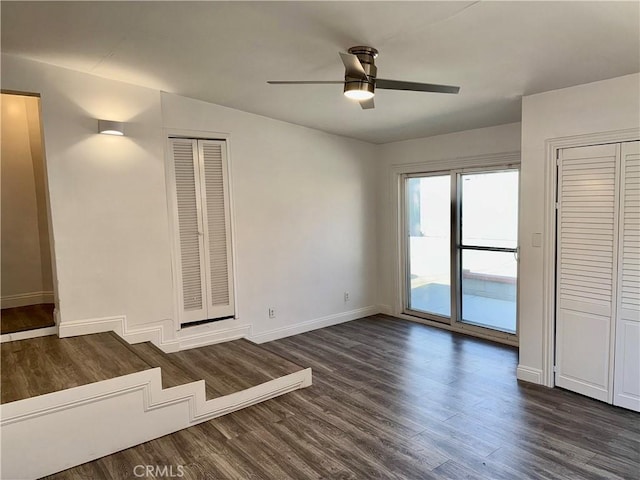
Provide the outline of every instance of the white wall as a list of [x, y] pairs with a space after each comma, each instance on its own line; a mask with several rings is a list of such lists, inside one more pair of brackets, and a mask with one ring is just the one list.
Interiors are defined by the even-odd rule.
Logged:
[[442, 135], [381, 145], [378, 152], [379, 160], [378, 196], [380, 216], [378, 227], [378, 235], [380, 243], [378, 269], [380, 282], [379, 283], [378, 301], [386, 312], [401, 313], [394, 310], [394, 305], [398, 303], [400, 294], [395, 278], [398, 272], [397, 229], [395, 218], [398, 202], [391, 187], [398, 174], [393, 172], [394, 167], [415, 164], [415, 170], [429, 170], [429, 164], [439, 163], [443, 161], [454, 161], [462, 157], [469, 157], [516, 152], [520, 151], [520, 123], [509, 124]]
[[[173, 95], [162, 95], [157, 91], [4, 55], [2, 59], [2, 86], [6, 89], [40, 93], [53, 226], [61, 320], [67, 322], [125, 315], [131, 326], [154, 324], [173, 318], [175, 303], [172, 275], [164, 164], [164, 127], [229, 133], [236, 234], [237, 286], [240, 321], [253, 324], [253, 333], [263, 340], [349, 318], [349, 312], [360, 313], [375, 304], [376, 267], [374, 146], [269, 119]], [[97, 118], [127, 122], [125, 138], [97, 134]], [[267, 307], [276, 307], [276, 319], [267, 319]], [[342, 301], [345, 289], [352, 295], [349, 304]]]
[[543, 248], [531, 246], [533, 233], [542, 233], [544, 238], [545, 162], [545, 142], [550, 139], [618, 130], [640, 128], [640, 75], [636, 74], [530, 96], [523, 97], [522, 130], [521, 200], [519, 236], [521, 242], [520, 265], [520, 366], [532, 372], [542, 372], [543, 364]]
[[[172, 292], [161, 129], [160, 93], [152, 90], [4, 55], [2, 61], [2, 88], [41, 94], [42, 119], [56, 258], [60, 321], [65, 322], [126, 314], [132, 325], [172, 318]], [[127, 121], [127, 137], [115, 137], [97, 134], [97, 118]]]
[[[520, 150], [520, 124], [512, 124], [376, 146], [173, 95], [8, 56], [2, 56], [2, 88], [42, 93], [42, 113], [62, 321], [71, 321], [125, 314], [132, 325], [151, 324], [174, 318], [174, 298], [165, 183], [163, 127], [229, 133], [234, 207], [239, 314], [242, 321], [253, 325], [253, 335], [262, 341], [374, 311], [376, 304], [392, 306], [397, 296], [392, 280], [395, 271], [393, 241], [396, 232], [392, 219], [396, 200], [390, 197], [390, 169], [392, 165], [430, 162]], [[523, 98], [520, 240], [520, 364], [534, 371], [542, 368], [542, 248], [531, 246], [532, 233], [543, 233], [545, 142], [548, 138], [639, 127], [639, 75], [633, 75]], [[127, 137], [112, 137], [96, 134], [97, 117], [127, 122]], [[267, 307], [276, 307], [276, 319], [267, 319]], [[349, 304], [342, 301], [345, 289], [352, 295]]]
[[[325, 325], [344, 318], [343, 314], [370, 307], [375, 310], [376, 272], [375, 146], [227, 108], [170, 94], [162, 94], [162, 106], [165, 128], [184, 129], [230, 134], [230, 155], [236, 250], [237, 293], [240, 318], [253, 325], [252, 335], [260, 341], [295, 332], [300, 322], [316, 322], [313, 326]], [[268, 307], [276, 308], [276, 319], [268, 319]], [[350, 302], [344, 303], [344, 291], [350, 292]]]
[[2, 255], [2, 307], [10, 307], [34, 304], [53, 300], [53, 290], [49, 247], [46, 204], [44, 200], [44, 183], [38, 111], [38, 99], [34, 97], [2, 94], [2, 146], [1, 159], [2, 180], [1, 197], [2, 241], [1, 249]]

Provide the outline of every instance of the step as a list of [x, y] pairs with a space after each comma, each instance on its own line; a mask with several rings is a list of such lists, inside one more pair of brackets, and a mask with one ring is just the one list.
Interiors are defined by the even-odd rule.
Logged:
[[168, 354], [149, 343], [130, 345], [112, 332], [69, 338], [46, 337], [1, 345], [3, 364], [1, 422], [3, 435], [2, 450], [2, 478], [40, 478], [226, 414], [311, 384], [311, 369], [302, 367], [247, 340], [239, 340]]
[[152, 368], [122, 343], [117, 335], [112, 332], [108, 332], [60, 339], [54, 335], [12, 342], [2, 343], [0, 347], [0, 358], [2, 373], [0, 380], [1, 391], [0, 400], [2, 404], [106, 380]]
[[299, 371], [302, 367], [244, 339], [167, 354], [149, 342], [128, 346], [134, 353], [151, 367], [160, 367], [162, 371], [162, 379], [163, 389], [203, 379], [206, 385], [206, 398], [210, 399], [229, 394]]
[[54, 318], [54, 304], [49, 303], [44, 304], [28, 305], [19, 307], [3, 308], [0, 312], [0, 335], [6, 335], [36, 329], [52, 327], [55, 325]]

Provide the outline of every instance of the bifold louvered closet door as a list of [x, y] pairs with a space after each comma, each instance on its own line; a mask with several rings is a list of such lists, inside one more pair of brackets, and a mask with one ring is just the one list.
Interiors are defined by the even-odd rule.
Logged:
[[178, 289], [182, 324], [209, 319], [232, 317], [234, 312], [230, 221], [226, 145], [224, 141], [171, 138], [170, 143], [173, 159], [175, 186], [176, 237], [178, 249]]
[[618, 291], [615, 356], [614, 393], [613, 404], [640, 411], [640, 142], [628, 142], [621, 145], [620, 215], [618, 277]]
[[638, 142], [570, 148], [560, 150], [558, 159], [556, 338], [556, 385], [611, 403], [614, 399], [614, 375], [616, 379], [615, 388], [635, 389], [636, 399], [640, 398], [637, 391], [638, 379], [633, 387], [633, 376], [639, 373], [637, 362], [640, 343], [638, 324], [638, 240], [637, 197], [638, 179], [634, 171], [634, 159], [624, 161], [623, 151], [638, 148]]

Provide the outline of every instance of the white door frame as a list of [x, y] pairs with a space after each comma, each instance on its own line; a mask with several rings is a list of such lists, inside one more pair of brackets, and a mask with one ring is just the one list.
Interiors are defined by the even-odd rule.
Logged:
[[[45, 137], [45, 128], [43, 114], [43, 100], [40, 92], [32, 92], [3, 89], [0, 92], [2, 94], [37, 98], [38, 112], [38, 120], [42, 159], [42, 165], [43, 172], [45, 209], [47, 224], [52, 281], [52, 300], [54, 304], [53, 318], [55, 323], [54, 327], [49, 327], [45, 329], [38, 329], [39, 333], [34, 334], [37, 336], [54, 334], [58, 334], [58, 327], [61, 321], [61, 316], [58, 286], [58, 279], [55, 248], [55, 243], [53, 223], [53, 215], [50, 189], [48, 155], [47, 155]], [[32, 330], [14, 334], [7, 334], [3, 338], [12, 340], [32, 338]], [[50, 298], [48, 291], [42, 293], [43, 298]]]
[[181, 305], [179, 285], [181, 281], [178, 276], [179, 272], [178, 264], [179, 246], [177, 234], [178, 230], [177, 215], [173, 201], [176, 196], [173, 160], [173, 154], [170, 144], [170, 138], [180, 138], [202, 140], [218, 140], [225, 141], [226, 147], [226, 169], [228, 177], [228, 187], [230, 239], [231, 259], [234, 271], [232, 278], [234, 294], [233, 298], [234, 312], [234, 319], [240, 318], [238, 302], [237, 288], [235, 234], [235, 217], [234, 213], [231, 150], [230, 143], [231, 135], [228, 133], [194, 130], [163, 128], [164, 146], [164, 157], [167, 210], [170, 233], [172, 276], [174, 293], [173, 298], [174, 307], [173, 320], [174, 327], [176, 332], [181, 330]]
[[557, 179], [556, 160], [559, 150], [566, 148], [640, 140], [640, 129], [629, 129], [553, 138], [545, 140], [545, 148], [546, 156], [545, 160], [544, 217], [543, 254], [543, 297], [542, 384], [548, 387], [554, 387], [555, 336], [556, 306], [555, 296], [556, 286], [556, 266], [555, 262], [556, 244], [556, 187]]
[[405, 285], [407, 264], [403, 249], [405, 226], [405, 199], [403, 193], [403, 182], [407, 175], [416, 174], [430, 174], [459, 172], [463, 170], [478, 170], [482, 171], [500, 168], [520, 168], [520, 151], [462, 157], [448, 158], [409, 164], [394, 164], [389, 166], [388, 174], [391, 203], [393, 207], [390, 213], [394, 229], [393, 242], [393, 282], [392, 286], [394, 302], [389, 313], [393, 316], [415, 322], [420, 323], [451, 331], [471, 334], [478, 337], [518, 347], [518, 336], [464, 324], [457, 322], [445, 323], [427, 318], [404, 314], [404, 306], [406, 295]]

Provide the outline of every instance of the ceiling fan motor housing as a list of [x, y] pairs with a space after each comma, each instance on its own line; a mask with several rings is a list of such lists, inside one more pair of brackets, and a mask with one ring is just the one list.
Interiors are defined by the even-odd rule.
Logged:
[[375, 65], [375, 59], [379, 52], [374, 48], [366, 46], [356, 46], [348, 49], [348, 53], [357, 56], [367, 76], [367, 79], [358, 78], [345, 75], [345, 81], [344, 90], [345, 92], [353, 90], [367, 91], [373, 94], [375, 90], [375, 80], [377, 73], [377, 68]]

